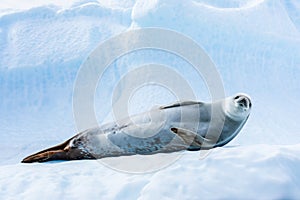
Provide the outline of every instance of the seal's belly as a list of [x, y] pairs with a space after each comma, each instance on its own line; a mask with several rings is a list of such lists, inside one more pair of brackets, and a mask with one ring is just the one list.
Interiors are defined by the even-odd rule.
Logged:
[[[215, 141], [215, 146], [222, 146], [227, 143], [235, 132], [238, 127], [232, 129], [235, 125], [233, 121], [227, 121], [221, 120], [214, 123], [212, 131], [212, 135], [206, 135], [210, 124], [210, 118], [208, 118], [207, 109], [202, 111], [202, 116], [198, 117], [200, 113], [193, 113], [193, 110], [191, 109], [182, 114], [181, 110], [174, 109], [165, 111], [159, 110], [134, 117], [125, 119], [125, 120], [104, 125], [103, 126], [89, 131], [74, 139], [73, 143], [81, 137], [85, 137], [80, 140], [86, 142], [78, 146], [87, 151], [97, 158], [112, 156], [143, 154], [153, 154], [161, 152], [171, 152], [189, 149], [192, 142], [188, 143], [184, 142], [182, 138], [172, 132], [170, 128], [178, 128], [190, 131], [202, 137], [207, 136], [213, 138], [217, 138]], [[230, 129], [226, 126], [230, 124]], [[218, 135], [213, 135], [215, 131]]]
[[149, 129], [139, 130], [139, 128], [135, 128], [131, 131], [129, 128], [111, 132], [109, 133], [101, 133], [101, 130], [96, 130], [92, 132], [87, 133], [82, 136], [86, 142], [82, 144], [82, 148], [84, 148], [90, 153], [97, 158], [105, 157], [110, 156], [129, 155], [140, 154], [152, 154], [162, 152], [170, 152], [174, 151], [185, 150], [187, 146], [180, 138], [171, 132], [169, 126], [160, 129], [157, 133], [153, 134]]

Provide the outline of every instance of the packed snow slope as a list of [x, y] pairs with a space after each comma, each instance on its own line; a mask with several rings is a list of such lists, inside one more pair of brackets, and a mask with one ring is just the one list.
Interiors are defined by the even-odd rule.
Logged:
[[[86, 199], [138, 199], [166, 198], [173, 199], [215, 199], [226, 198], [297, 199], [300, 195], [300, 125], [299, 121], [300, 105], [300, 3], [296, 0], [196, 0], [114, 1], [75, 1], [64, 3], [57, 1], [35, 1], [31, 4], [13, 0], [1, 2], [0, 7], [0, 181], [0, 196], [4, 199], [39, 199], [43, 198]], [[241, 132], [228, 146], [214, 150], [206, 157], [200, 159], [199, 152], [184, 152], [177, 161], [158, 171], [144, 174], [134, 174], [117, 171], [96, 161], [56, 162], [30, 165], [20, 164], [20, 160], [27, 155], [59, 143], [72, 136], [78, 131], [73, 119], [72, 102], [73, 88], [77, 73], [81, 65], [93, 50], [102, 42], [124, 31], [146, 27], [157, 27], [176, 31], [194, 40], [204, 49], [213, 61], [222, 78], [226, 95], [242, 92], [249, 94], [253, 101], [253, 109], [250, 118]], [[192, 87], [198, 100], [209, 101], [210, 97], [204, 81], [201, 77], [196, 75], [190, 65], [179, 57], [160, 50], [143, 49], [123, 56], [111, 64], [99, 82], [95, 95], [95, 110], [99, 124], [112, 119], [110, 115], [112, 92], [119, 79], [130, 70], [149, 63], [156, 63], [166, 65], [178, 71]], [[133, 114], [148, 109], [157, 104], [166, 104], [177, 100], [169, 92], [155, 85], [141, 88], [132, 96], [128, 111]], [[124, 159], [114, 158], [114, 162], [124, 162]]]

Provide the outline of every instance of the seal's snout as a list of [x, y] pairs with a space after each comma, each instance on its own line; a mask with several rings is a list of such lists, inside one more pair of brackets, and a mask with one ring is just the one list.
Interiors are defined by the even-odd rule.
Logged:
[[238, 106], [243, 107], [241, 108], [247, 109], [251, 108], [252, 105], [251, 102], [250, 98], [248, 96], [240, 94], [241, 95], [236, 95], [234, 98], [234, 100]]
[[236, 102], [241, 106], [247, 108], [249, 107], [249, 102], [247, 98], [243, 97], [241, 98]]

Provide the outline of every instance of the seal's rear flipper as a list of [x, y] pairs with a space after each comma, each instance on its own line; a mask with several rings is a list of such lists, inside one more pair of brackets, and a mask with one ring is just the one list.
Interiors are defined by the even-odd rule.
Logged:
[[69, 143], [75, 136], [71, 138], [63, 143], [53, 147], [47, 149], [34, 154], [29, 156], [25, 158], [20, 162], [24, 163], [43, 162], [54, 160], [70, 160], [68, 150], [69, 152]]
[[52, 151], [48, 151], [40, 153], [35, 154], [27, 157], [22, 160], [21, 162], [24, 163], [43, 162], [54, 160], [68, 160], [66, 152], [63, 150], [56, 150]]

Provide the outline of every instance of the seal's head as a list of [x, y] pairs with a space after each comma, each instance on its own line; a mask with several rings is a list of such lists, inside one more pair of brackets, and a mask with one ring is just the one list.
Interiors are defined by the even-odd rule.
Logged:
[[234, 120], [238, 121], [242, 121], [246, 119], [249, 115], [251, 110], [252, 105], [250, 97], [248, 95], [240, 93], [241, 94], [237, 94], [234, 96], [226, 98], [224, 104], [224, 110], [225, 114]]

